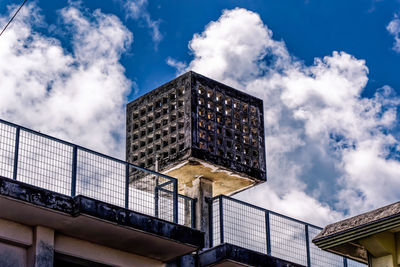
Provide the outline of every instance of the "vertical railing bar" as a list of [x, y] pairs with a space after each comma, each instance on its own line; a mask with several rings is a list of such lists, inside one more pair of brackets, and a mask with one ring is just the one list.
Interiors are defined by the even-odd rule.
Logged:
[[305, 226], [305, 230], [306, 244], [307, 261], [307, 266], [310, 267], [311, 265], [310, 253], [309, 238], [309, 231], [307, 223]]
[[209, 208], [209, 247], [212, 248], [213, 246], [213, 213], [213, 199], [211, 198], [207, 198], [206, 201], [208, 202]]
[[[154, 190], [154, 203], [155, 205], [154, 216], [158, 218], [159, 216], [159, 185], [158, 176], [156, 176], [156, 178]], [[175, 216], [174, 218], [174, 223], [175, 221]]]
[[75, 196], [76, 194], [76, 188], [77, 170], [77, 147], [75, 144], [73, 147], [72, 164], [72, 171], [71, 192], [71, 196]]
[[343, 265], [344, 267], [348, 267], [347, 258], [345, 257], [343, 257]]
[[[154, 198], [154, 203], [155, 205], [154, 209], [154, 213], [155, 217], [159, 218], [159, 177], [157, 174], [155, 177]], [[160, 157], [156, 156], [155, 167], [155, 171], [158, 172], [159, 170], [159, 158]]]
[[270, 229], [270, 215], [269, 211], [265, 211], [265, 216], [266, 232], [266, 239], [267, 251], [267, 255], [271, 256], [271, 246]]
[[13, 179], [16, 180], [17, 180], [18, 161], [19, 155], [19, 146], [20, 132], [20, 128], [21, 127], [17, 126], [16, 131], [15, 145], [14, 158]]
[[224, 242], [224, 235], [223, 218], [223, 198], [221, 194], [221, 197], [219, 199], [219, 208], [220, 224], [220, 243], [223, 244]]
[[130, 171], [129, 163], [126, 163], [125, 166], [126, 170], [125, 168], [125, 208], [128, 209], [129, 209], [129, 169]]
[[173, 185], [173, 217], [174, 223], [178, 223], [178, 185], [177, 180], [174, 180]]
[[[192, 199], [190, 200], [191, 204], [191, 226], [192, 228], [196, 228], [196, 203], [197, 199]], [[210, 217], [210, 214], [209, 215]]]

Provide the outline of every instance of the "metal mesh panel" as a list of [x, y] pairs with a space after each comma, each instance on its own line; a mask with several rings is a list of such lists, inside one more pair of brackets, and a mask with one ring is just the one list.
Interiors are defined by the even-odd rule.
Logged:
[[129, 209], [145, 214], [153, 216], [156, 216], [155, 205], [155, 193], [156, 177], [155, 175], [147, 174], [142, 171], [138, 170], [131, 165], [130, 164], [129, 171], [130, 182], [129, 185]]
[[79, 194], [112, 204], [120, 206], [124, 206], [125, 200], [125, 178], [126, 168], [124, 163], [99, 155], [79, 149], [78, 148], [77, 168], [76, 194], [79, 195]]
[[130, 165], [129, 172], [129, 176], [131, 181], [129, 185], [129, 208], [136, 211], [170, 221], [173, 221], [173, 207], [174, 202], [173, 195], [174, 185], [172, 181], [161, 176], [159, 176], [136, 169], [133, 165]]
[[64, 194], [71, 194], [72, 164], [72, 146], [67, 145], [58, 141], [23, 130], [21, 130], [20, 135], [18, 169], [18, 173], [17, 180], [56, 192]]
[[[312, 243], [312, 240], [322, 229], [297, 220], [247, 203], [230, 197], [223, 196], [214, 198], [212, 205], [213, 211], [213, 246], [219, 245], [221, 241], [221, 233], [220, 202], [222, 206], [223, 221], [222, 219], [223, 242], [232, 244], [255, 251], [266, 254], [268, 253], [267, 242], [269, 236], [270, 241], [271, 255], [288, 261], [306, 266], [308, 264], [307, 257], [307, 245], [309, 246], [310, 258], [310, 266], [323, 267], [344, 267], [344, 258], [340, 256], [321, 250]], [[365, 267], [365, 265], [351, 260], [347, 260], [349, 267]], [[266, 219], [269, 212], [269, 233], [267, 233], [267, 224]], [[308, 241], [306, 237], [306, 228], [308, 228]]]
[[212, 206], [212, 213], [213, 229], [212, 234], [213, 232], [212, 241], [212, 245], [215, 246], [219, 245], [221, 243], [220, 236], [220, 225], [219, 206], [219, 199], [217, 199], [213, 201]]
[[[68, 195], [82, 195], [123, 207], [127, 206], [132, 210], [171, 221], [175, 221], [178, 215], [175, 210], [181, 215], [180, 223], [191, 227], [192, 221], [192, 205], [193, 199], [181, 196], [176, 201], [177, 179], [152, 172], [119, 160], [28, 129], [0, 120], [0, 175], [11, 179], [16, 175], [17, 180], [56, 192]], [[17, 172], [14, 173], [16, 155], [18, 153]], [[17, 137], [18, 129], [20, 128], [19, 143]], [[20, 148], [16, 152], [16, 142]]]
[[281, 216], [277, 214], [271, 213], [270, 218], [271, 252], [273, 256], [287, 260], [298, 264], [307, 265], [306, 241], [305, 230], [305, 225], [296, 221], [291, 220], [287, 218]]
[[366, 267], [367, 265], [353, 260], [347, 259], [347, 266], [350, 267]]
[[223, 204], [223, 219], [224, 241], [225, 242], [266, 254], [267, 253], [266, 242], [266, 232], [265, 211], [256, 208], [252, 206], [242, 204], [226, 198], [223, 198], [222, 202]]
[[173, 205], [174, 207], [173, 190], [173, 183], [166, 179], [162, 177], [159, 178], [161, 178], [160, 182], [160, 186], [161, 190], [159, 192], [158, 204], [158, 208], [159, 212], [158, 217], [165, 220], [172, 221], [174, 220], [174, 212]]
[[0, 123], [0, 176], [9, 178], [13, 178], [14, 159], [15, 151], [15, 146], [16, 128], [2, 123]]
[[322, 229], [310, 226], [308, 227], [309, 235], [310, 257], [311, 262], [311, 266], [325, 267], [343, 267], [343, 257], [322, 250], [316, 246], [312, 243], [312, 240]]
[[193, 222], [192, 221], [192, 211], [193, 213], [192, 206], [192, 201], [194, 201], [193, 199], [189, 199], [181, 195], [179, 195], [178, 198], [178, 216], [179, 220], [178, 223], [186, 226], [191, 227]]

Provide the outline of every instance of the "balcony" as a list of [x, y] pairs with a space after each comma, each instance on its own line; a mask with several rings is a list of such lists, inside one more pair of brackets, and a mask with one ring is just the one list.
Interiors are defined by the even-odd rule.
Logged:
[[[244, 261], [243, 264], [247, 264], [249, 259], [260, 257], [259, 254], [266, 255], [302, 266], [339, 267], [360, 267], [365, 265], [349, 259], [321, 250], [310, 241], [323, 229], [319, 227], [266, 209], [223, 195], [209, 199], [209, 211], [212, 215], [209, 222], [212, 226], [209, 236], [211, 247], [217, 247], [226, 244], [233, 245], [239, 248], [243, 248], [254, 252], [254, 257], [242, 257]], [[228, 257], [222, 260], [233, 260], [236, 262], [241, 259], [232, 259]]]
[[[194, 199], [178, 194], [176, 179], [102, 154], [74, 144], [1, 120], [0, 121], [0, 223], [7, 225], [19, 224], [30, 229], [39, 226], [54, 229], [56, 238], [55, 250], [65, 248], [69, 237], [88, 241], [92, 243], [150, 258], [163, 263], [182, 255], [196, 251], [204, 246], [204, 233], [191, 228], [194, 221]], [[1, 231], [0, 240], [25, 248], [33, 246], [32, 239], [16, 240], [10, 233]]]
[[[165, 262], [203, 247], [204, 241], [204, 234], [194, 229], [195, 221], [195, 199], [179, 194], [177, 179], [88, 149], [26, 128], [0, 119], [0, 203], [1, 207], [0, 218], [17, 221], [29, 225], [44, 225], [55, 229], [68, 236], [82, 237], [88, 240], [159, 260]], [[236, 266], [251, 265], [249, 260], [254, 260], [254, 264], [265, 261], [287, 263], [291, 266], [317, 266], [360, 267], [365, 265], [319, 249], [310, 241], [320, 232], [321, 228], [250, 204], [224, 195], [220, 195], [209, 200], [210, 227], [209, 240], [212, 247], [199, 253], [200, 266], [216, 265], [226, 262], [235, 262]], [[140, 246], [130, 246], [135, 240], [146, 245]], [[103, 233], [100, 238], [98, 232]]]
[[29, 184], [61, 194], [71, 196], [81, 195], [168, 221], [188, 226], [192, 226], [194, 199], [178, 194], [178, 183], [176, 179], [91, 150], [8, 122], [0, 119], [0, 176]]

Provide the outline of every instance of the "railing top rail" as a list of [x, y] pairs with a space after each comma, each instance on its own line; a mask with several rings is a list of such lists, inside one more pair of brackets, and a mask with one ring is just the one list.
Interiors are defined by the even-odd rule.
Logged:
[[2, 123], [12, 127], [19, 128], [22, 130], [35, 134], [48, 139], [59, 142], [72, 147], [74, 144], [64, 140], [39, 132], [25, 127], [20, 125], [16, 124], [0, 119], [0, 123]]
[[241, 200], [236, 199], [228, 196], [223, 195], [219, 195], [212, 198], [212, 201], [224, 198], [237, 203], [256, 209], [264, 212], [268, 212], [271, 214], [290, 220], [301, 224], [306, 225], [322, 230], [323, 228], [320, 227], [303, 221], [287, 216], [270, 210], [254, 205]]
[[[178, 197], [189, 201], [197, 201], [197, 199], [196, 198], [192, 198], [185, 195], [179, 194], [178, 193]], [[172, 195], [173, 191], [160, 187], [157, 189], [164, 192], [171, 193]]]
[[177, 181], [177, 179], [173, 177], [147, 169], [119, 159], [110, 156], [78, 145], [72, 143], [40, 132], [27, 128], [23, 126], [0, 119], [0, 123], [1, 123], [14, 127], [19, 128], [23, 130], [49, 139], [69, 146], [74, 147], [74, 146], [83, 151], [94, 154], [98, 156], [102, 157], [118, 162], [122, 164], [127, 164], [138, 170], [142, 171], [171, 180], [172, 181]]

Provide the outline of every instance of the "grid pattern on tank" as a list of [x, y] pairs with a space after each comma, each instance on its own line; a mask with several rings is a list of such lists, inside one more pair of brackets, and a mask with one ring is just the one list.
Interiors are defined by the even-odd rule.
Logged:
[[162, 94], [156, 94], [149, 96], [138, 106], [133, 106], [128, 110], [127, 137], [128, 141], [127, 150], [128, 160], [133, 163], [141, 167], [152, 168], [155, 164], [157, 153], [160, 157], [161, 161], [170, 160], [176, 158], [179, 152], [183, 151], [186, 147], [185, 142], [184, 128], [185, 124], [184, 117], [184, 107], [185, 103], [184, 98], [185, 88], [182, 86], [178, 88], [173, 88]]
[[208, 78], [195, 73], [189, 72], [157, 88], [129, 103], [127, 107], [127, 118], [126, 157], [127, 161], [136, 165], [151, 169], [155, 168], [155, 162], [158, 161], [159, 170], [164, 170], [191, 159], [204, 161], [213, 164], [224, 167], [258, 180], [266, 180], [266, 170], [262, 100]]
[[263, 159], [262, 136], [260, 132], [260, 112], [259, 108], [250, 104], [228, 95], [225, 90], [221, 90], [217, 87], [213, 88], [198, 84], [195, 90], [197, 94], [198, 138], [199, 139], [198, 148], [209, 153], [244, 165], [252, 168], [259, 169]]

